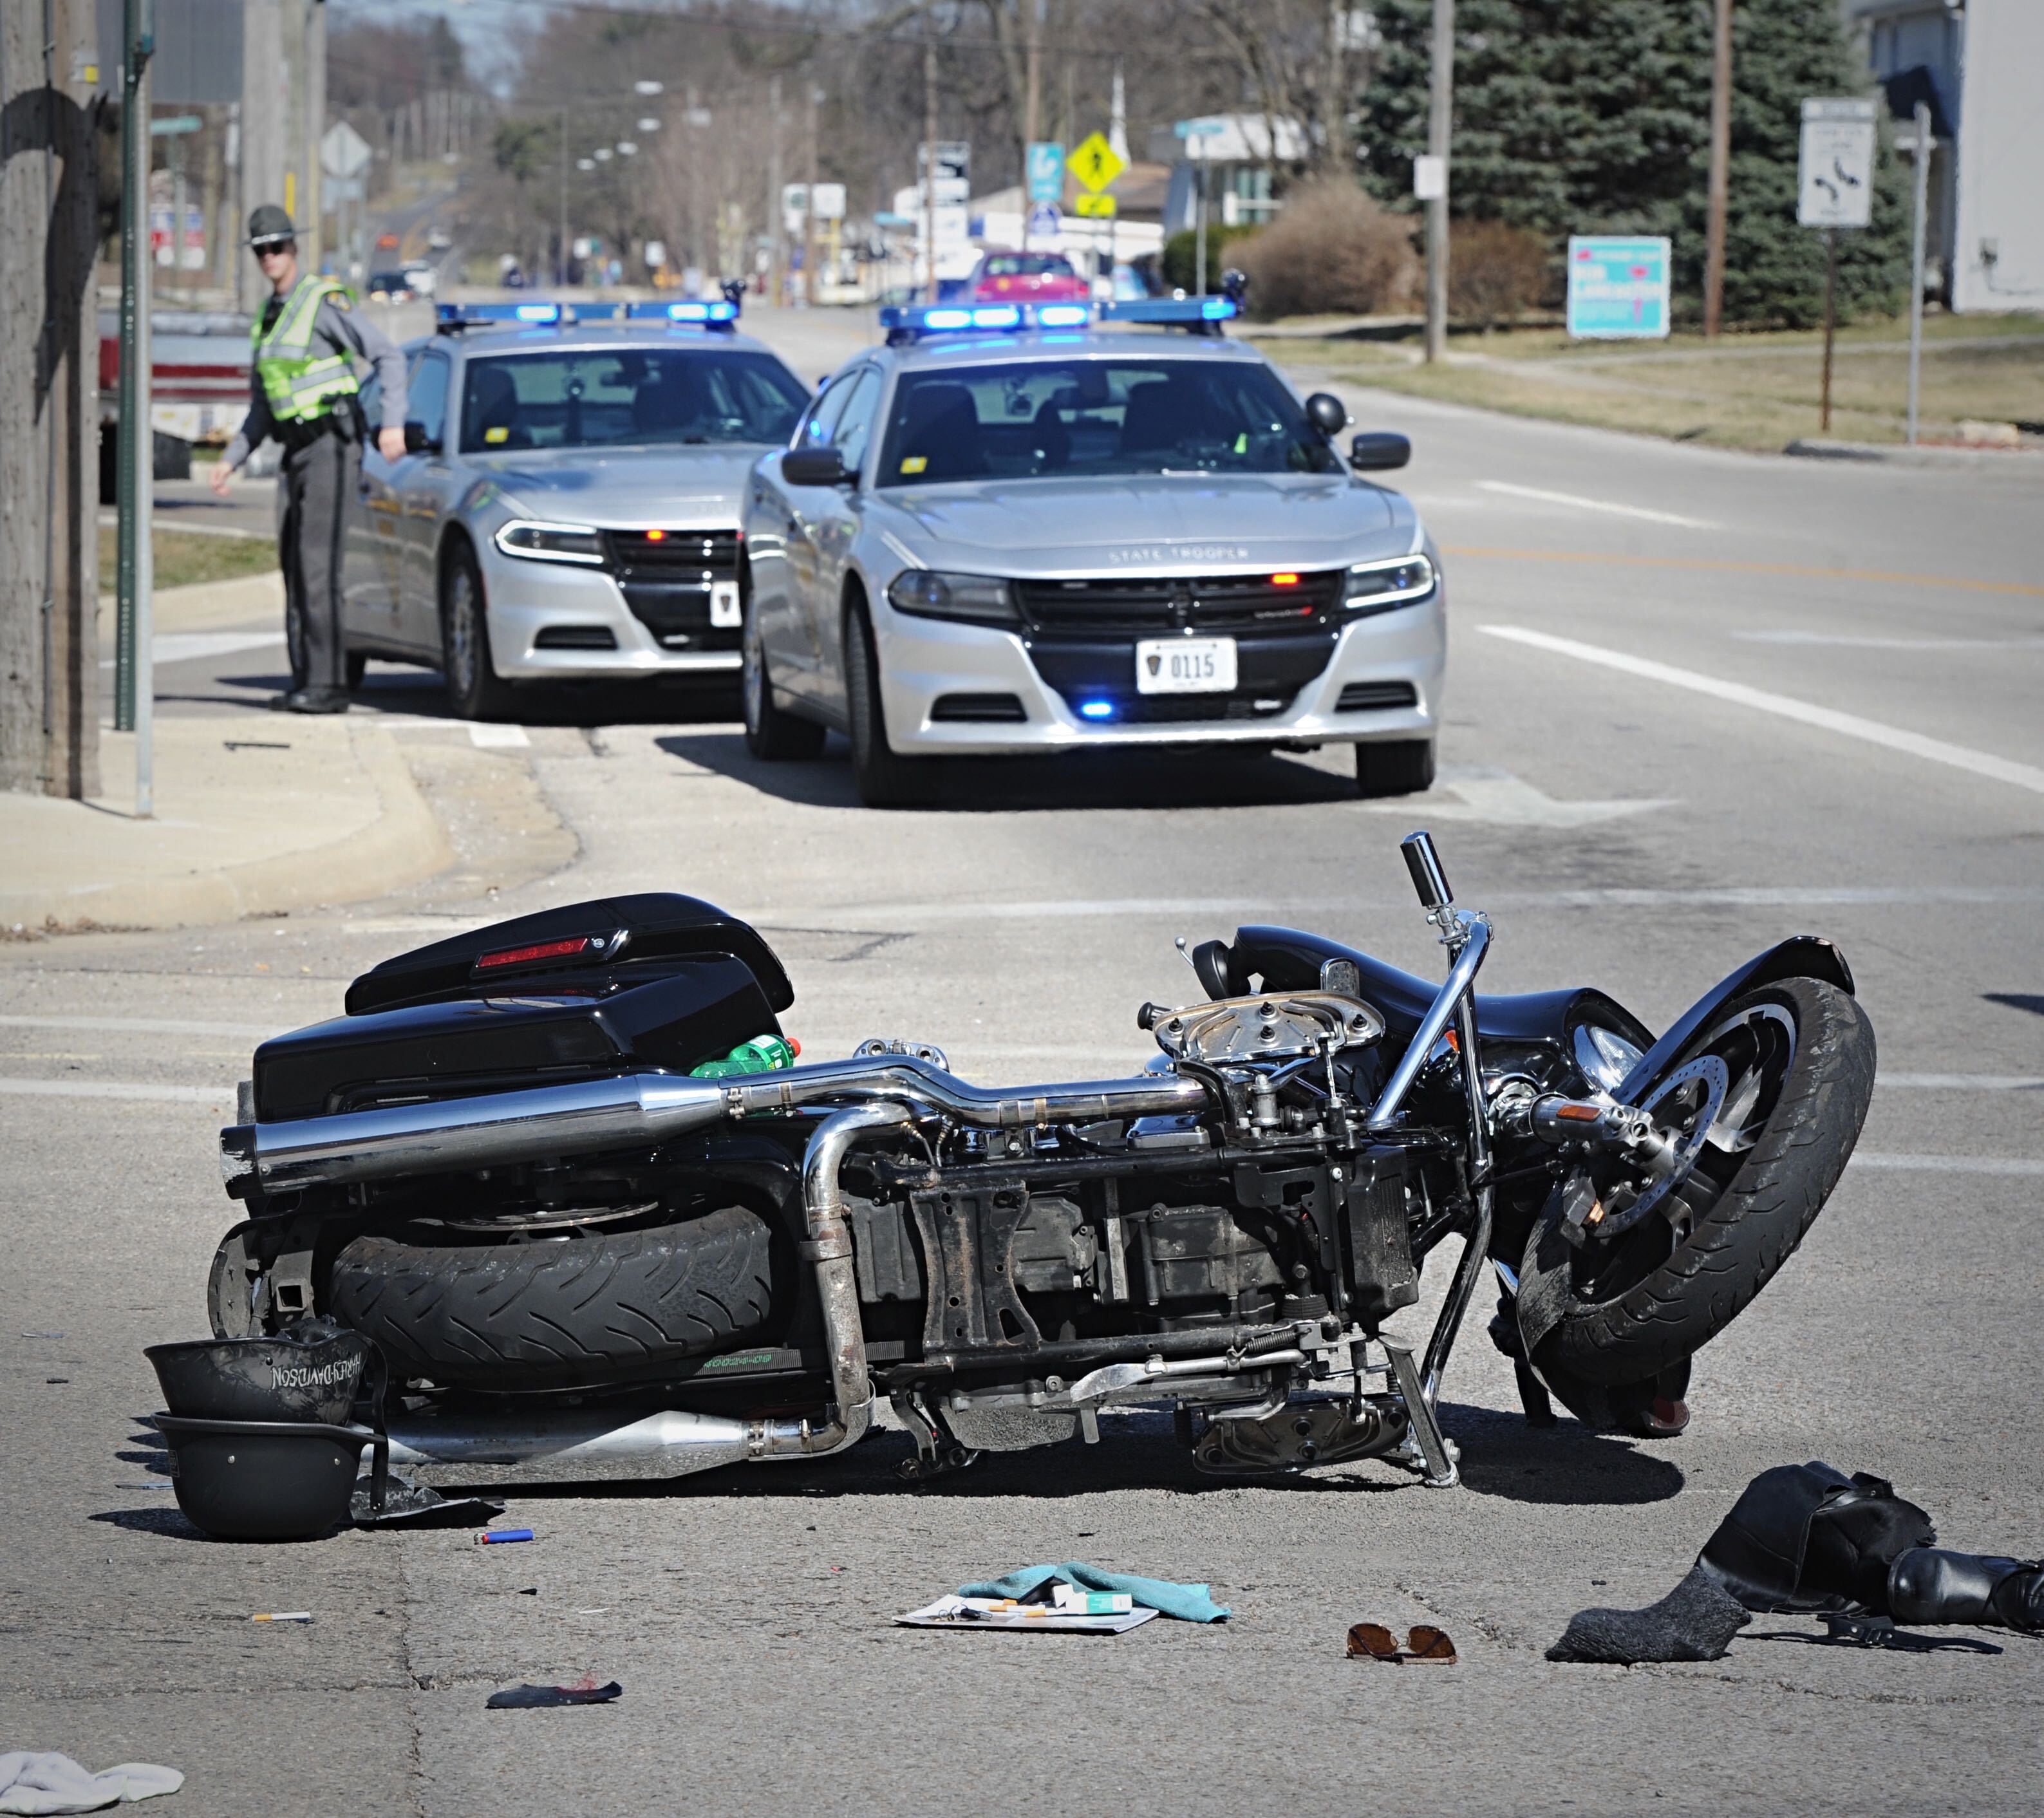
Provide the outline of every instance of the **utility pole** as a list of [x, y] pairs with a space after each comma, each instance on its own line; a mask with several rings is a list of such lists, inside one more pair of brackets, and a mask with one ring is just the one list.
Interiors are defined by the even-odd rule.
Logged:
[[567, 282], [569, 266], [567, 184], [568, 159], [568, 112], [564, 106], [559, 112], [559, 235], [554, 283], [564, 288]]
[[928, 300], [934, 304], [939, 295], [936, 253], [936, 186], [937, 178], [937, 101], [936, 44], [928, 11], [924, 15], [924, 201], [925, 271]]
[[1704, 332], [1707, 339], [1716, 339], [1720, 333], [1726, 252], [1732, 62], [1732, 0], [1714, 0], [1713, 66], [1708, 198], [1707, 254], [1704, 303]]
[[305, 213], [299, 218], [303, 268], [316, 272], [321, 268], [323, 252], [321, 192], [323, 171], [319, 149], [325, 125], [327, 19], [325, 0], [308, 0], [305, 15], [302, 63], [304, 74], [300, 122], [302, 140], [301, 158], [306, 173], [302, 202]]
[[1345, 56], [1350, 19], [1354, 16], [1350, 0], [1328, 0], [1327, 11], [1324, 123], [1327, 169], [1339, 175], [1352, 171], [1353, 162], [1347, 129]]
[[816, 281], [815, 190], [817, 179], [817, 104], [822, 91], [813, 83], [808, 85], [807, 131], [803, 241], [804, 279], [803, 290], [805, 305], [813, 308], [817, 300]]
[[769, 282], [770, 301], [777, 306], [780, 303], [783, 231], [782, 192], [783, 186], [782, 145], [782, 83], [778, 74], [770, 78], [769, 107], [771, 136], [767, 176], [768, 190], [766, 223], [769, 238]]
[[1040, 137], [1040, 112], [1042, 42], [1045, 0], [1025, 0], [1029, 17], [1026, 52], [1026, 79], [1024, 148]]
[[1452, 179], [1449, 162], [1452, 123], [1454, 0], [1433, 0], [1431, 94], [1427, 147], [1442, 172], [1440, 194], [1427, 202], [1427, 290], [1426, 359], [1430, 362], [1441, 361], [1446, 354], [1450, 265], [1449, 190]]
[[148, 219], [151, 145], [148, 64], [154, 40], [144, 31], [145, 0], [125, 0], [123, 17], [121, 264], [116, 729], [136, 734], [136, 815], [141, 819], [153, 815], [152, 719], [153, 716], [152, 578], [153, 451]]
[[0, 362], [0, 789], [79, 798], [99, 793], [97, 611], [98, 341], [93, 263], [97, 242], [98, 136], [89, 83], [96, 59], [96, 17], [91, 0], [43, 0], [0, 7], [0, 106], [7, 121], [7, 155], [0, 171], [0, 319], [16, 325], [11, 356]]
[[1920, 368], [1928, 171], [1933, 147], [1931, 114], [1927, 103], [1919, 99], [1914, 106], [1914, 147], [1912, 250], [1906, 440], [1912, 447], [1918, 441]]

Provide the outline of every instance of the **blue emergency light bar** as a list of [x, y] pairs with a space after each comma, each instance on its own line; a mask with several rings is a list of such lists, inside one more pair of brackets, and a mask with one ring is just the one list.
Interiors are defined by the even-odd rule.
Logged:
[[729, 330], [740, 315], [740, 305], [733, 299], [718, 301], [690, 300], [667, 302], [639, 302], [628, 305], [624, 311], [627, 320], [663, 321], [678, 325]]
[[1155, 325], [1189, 327], [1211, 332], [1219, 332], [1217, 325], [1239, 315], [1240, 307], [1234, 298], [1225, 295], [1124, 301], [1108, 303], [1101, 312], [1102, 319]]
[[436, 321], [441, 330], [456, 330], [469, 326], [494, 323], [517, 324], [536, 326], [559, 326], [574, 321], [574, 307], [551, 301], [513, 303], [441, 303], [436, 307]]
[[880, 312], [880, 322], [893, 341], [916, 339], [924, 335], [980, 331], [1017, 332], [1033, 328], [1067, 329], [1084, 327], [1090, 321], [1091, 309], [1082, 302], [1025, 305], [1013, 303], [947, 304], [884, 306]]

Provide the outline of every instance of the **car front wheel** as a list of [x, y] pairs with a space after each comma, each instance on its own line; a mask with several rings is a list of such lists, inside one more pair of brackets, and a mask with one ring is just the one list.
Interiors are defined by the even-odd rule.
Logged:
[[747, 748], [755, 758], [769, 762], [810, 760], [820, 755], [825, 741], [825, 728], [783, 711], [774, 701], [766, 657], [753, 619], [748, 613], [743, 638], [741, 678], [745, 735]]
[[473, 551], [463, 543], [450, 554], [441, 585], [441, 619], [444, 676], [451, 709], [456, 716], [473, 721], [502, 717], [511, 706], [511, 690], [495, 674], [490, 650], [483, 584]]
[[878, 659], [871, 627], [863, 606], [855, 605], [846, 614], [843, 651], [848, 722], [855, 783], [863, 802], [871, 807], [909, 805], [927, 798], [935, 782], [931, 761], [905, 759], [894, 753], [888, 740], [881, 694]]

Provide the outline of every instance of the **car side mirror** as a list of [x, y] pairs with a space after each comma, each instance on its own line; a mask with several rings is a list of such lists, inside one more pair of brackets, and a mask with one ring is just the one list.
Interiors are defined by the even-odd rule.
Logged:
[[1309, 421], [1321, 435], [1331, 440], [1348, 425], [1349, 418], [1346, 408], [1339, 398], [1326, 392], [1317, 392], [1307, 398], [1305, 407]]
[[1349, 458], [1350, 467], [1359, 471], [1388, 471], [1406, 467], [1411, 458], [1411, 445], [1408, 437], [1395, 432], [1358, 432], [1351, 440]]
[[790, 449], [782, 455], [782, 472], [784, 481], [790, 486], [813, 487], [840, 486], [851, 482], [856, 476], [845, 470], [839, 449], [833, 445]]
[[425, 453], [439, 453], [441, 450], [441, 442], [428, 434], [425, 424], [413, 419], [404, 424], [405, 447], [408, 454]]

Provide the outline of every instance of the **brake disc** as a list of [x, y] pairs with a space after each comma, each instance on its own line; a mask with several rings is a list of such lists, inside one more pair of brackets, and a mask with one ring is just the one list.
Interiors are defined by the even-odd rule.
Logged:
[[1671, 1137], [1676, 1153], [1674, 1167], [1646, 1185], [1635, 1200], [1622, 1209], [1610, 1209], [1593, 1228], [1596, 1237], [1606, 1240], [1627, 1232], [1659, 1205], [1691, 1175], [1702, 1147], [1710, 1137], [1731, 1084], [1729, 1069], [1716, 1055], [1704, 1054], [1674, 1070], [1639, 1106], [1651, 1116], [1657, 1105], [1701, 1082], [1703, 1097], [1683, 1112], [1683, 1125], [1674, 1129], [1657, 1117], [1656, 1124]]

